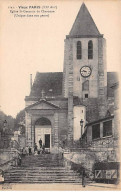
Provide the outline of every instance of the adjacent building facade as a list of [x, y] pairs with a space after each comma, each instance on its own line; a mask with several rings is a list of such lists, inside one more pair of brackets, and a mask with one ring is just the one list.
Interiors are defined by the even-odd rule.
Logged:
[[[117, 77], [116, 73], [112, 72], [107, 72], [106, 65], [106, 41], [103, 36], [99, 31], [92, 18], [87, 8], [83, 2], [70, 32], [66, 37], [65, 41], [64, 60], [63, 72], [43, 73], [37, 72], [34, 82], [32, 85], [30, 95], [25, 97], [25, 102], [26, 106], [25, 110], [26, 118], [26, 145], [33, 147], [36, 143], [39, 147], [39, 143], [40, 137], [46, 149], [52, 150], [61, 146], [66, 145], [73, 148], [73, 143], [78, 140], [85, 131], [85, 126], [87, 123], [96, 122], [97, 120], [106, 119], [108, 112], [113, 115], [114, 101], [114, 95], [110, 86], [116, 82], [117, 82]], [[83, 121], [83, 125], [80, 127], [80, 121]]]

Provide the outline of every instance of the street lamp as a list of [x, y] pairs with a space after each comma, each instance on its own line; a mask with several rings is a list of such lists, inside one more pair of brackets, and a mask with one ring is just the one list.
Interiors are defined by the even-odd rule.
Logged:
[[5, 119], [4, 124], [5, 127], [7, 123], [7, 122]]
[[82, 135], [83, 125], [84, 121], [81, 119], [80, 123], [81, 129], [81, 137], [82, 139]]
[[81, 133], [80, 142], [81, 147], [82, 145], [82, 135], [83, 125], [84, 121], [81, 119], [80, 123], [81, 129]]
[[3, 123], [3, 127], [5, 131], [7, 125], [7, 121], [5, 120]]

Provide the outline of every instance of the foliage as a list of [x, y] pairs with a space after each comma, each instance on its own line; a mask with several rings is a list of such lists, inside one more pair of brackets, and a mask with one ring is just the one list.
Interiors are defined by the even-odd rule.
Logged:
[[15, 120], [12, 116], [8, 115], [7, 116], [4, 112], [0, 111], [0, 130], [1, 132], [3, 128], [3, 124], [5, 120], [7, 121], [7, 125], [8, 129], [12, 129], [13, 132], [14, 128], [14, 124]]
[[24, 125], [25, 123], [25, 110], [21, 110], [17, 115], [15, 120], [15, 124], [14, 128], [17, 129], [20, 125]]

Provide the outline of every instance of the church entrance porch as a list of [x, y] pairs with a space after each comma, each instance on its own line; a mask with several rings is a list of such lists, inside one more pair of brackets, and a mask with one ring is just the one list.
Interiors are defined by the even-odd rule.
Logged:
[[[65, 135], [67, 132], [67, 111], [65, 108], [64, 110], [62, 109], [58, 106], [54, 105], [55, 101], [54, 103], [51, 103], [45, 100], [41, 100], [37, 102], [26, 107], [26, 113], [25, 111], [26, 121], [26, 146], [30, 147], [33, 149], [36, 143], [39, 149], [40, 147], [40, 142], [39, 144], [40, 138], [42, 142], [42, 146], [44, 144], [45, 149], [50, 151], [52, 153], [58, 152], [59, 145], [61, 144], [60, 142], [62, 141], [62, 137], [63, 133], [62, 132], [63, 130]], [[67, 99], [66, 102], [64, 101], [67, 107]]]
[[41, 146], [40, 143], [41, 141], [42, 146], [46, 147], [45, 148], [45, 151], [50, 151], [51, 147], [51, 121], [50, 123], [49, 119], [45, 118], [41, 118], [37, 120], [35, 124], [35, 143], [36, 143], [38, 148], [42, 147]]

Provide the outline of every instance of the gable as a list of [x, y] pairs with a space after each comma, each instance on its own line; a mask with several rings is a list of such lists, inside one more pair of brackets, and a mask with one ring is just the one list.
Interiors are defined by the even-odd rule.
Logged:
[[35, 110], [53, 110], [61, 108], [53, 104], [48, 102], [49, 101], [42, 100], [38, 102], [27, 107], [26, 109]]

